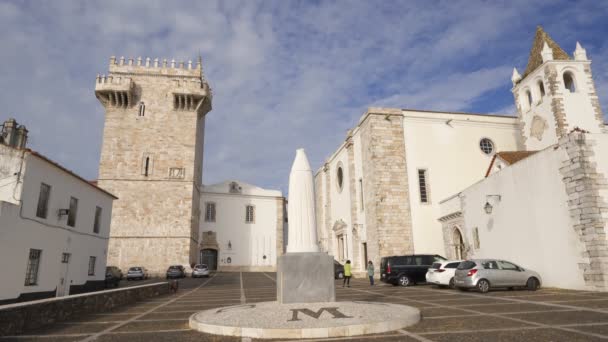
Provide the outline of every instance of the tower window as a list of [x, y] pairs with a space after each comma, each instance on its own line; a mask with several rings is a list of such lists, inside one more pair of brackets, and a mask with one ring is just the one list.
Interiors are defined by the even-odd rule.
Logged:
[[364, 209], [364, 204], [363, 187], [363, 182], [362, 178], [359, 179], [360, 195], [360, 210], [363, 211]]
[[246, 208], [246, 217], [245, 222], [248, 223], [254, 223], [255, 221], [255, 207], [252, 205], [247, 205]]
[[140, 102], [139, 105], [139, 107], [138, 116], [142, 117], [145, 116], [145, 106], [144, 102]]
[[492, 154], [494, 150], [494, 145], [492, 141], [490, 139], [486, 138], [482, 138], [479, 144], [481, 151], [487, 155], [488, 155]]
[[529, 107], [527, 108], [531, 108], [533, 101], [532, 95], [530, 91], [528, 89], [526, 92], [526, 95], [528, 102]]
[[563, 75], [564, 86], [569, 92], [574, 93], [576, 90], [576, 88], [573, 75], [569, 72], [565, 72]]
[[544, 85], [542, 81], [539, 81], [538, 83], [539, 91], [541, 98], [545, 96], [545, 92]]
[[419, 190], [420, 192], [420, 202], [423, 203], [429, 203], [428, 189], [427, 176], [427, 170], [423, 169], [418, 169]]
[[149, 174], [149, 170], [150, 158], [148, 157], [147, 156], [145, 160], [144, 171], [144, 175], [147, 177]]

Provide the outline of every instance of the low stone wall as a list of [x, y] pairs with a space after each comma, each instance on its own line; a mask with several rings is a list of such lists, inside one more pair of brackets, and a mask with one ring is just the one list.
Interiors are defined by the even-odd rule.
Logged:
[[72, 317], [85, 314], [107, 312], [117, 307], [136, 302], [140, 300], [168, 293], [169, 289], [166, 282], [151, 284], [75, 295], [0, 306], [0, 336], [15, 335], [50, 324], [67, 320]]

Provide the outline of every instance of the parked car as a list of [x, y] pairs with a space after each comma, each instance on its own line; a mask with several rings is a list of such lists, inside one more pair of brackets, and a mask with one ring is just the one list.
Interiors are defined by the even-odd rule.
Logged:
[[450, 261], [445, 261], [433, 263], [427, 272], [425, 277], [427, 283], [438, 285], [440, 287], [444, 287], [455, 288], [454, 278], [456, 269], [463, 260], [452, 260]]
[[115, 270], [110, 267], [106, 267], [105, 282], [105, 288], [114, 287], [118, 287], [121, 279], [121, 275], [116, 272]]
[[381, 281], [394, 285], [408, 286], [426, 281], [425, 275], [428, 269], [433, 263], [446, 261], [447, 259], [439, 255], [421, 254], [416, 255], [390, 256], [381, 258], [380, 272], [381, 276]]
[[209, 270], [207, 265], [205, 264], [198, 264], [196, 265], [195, 265], [192, 271], [192, 278], [203, 277], [209, 277]]
[[171, 265], [173, 266], [169, 266], [168, 270], [166, 272], [166, 277], [167, 279], [174, 278], [182, 278], [186, 277], [186, 273], [185, 268], [181, 265]]
[[334, 273], [335, 279], [343, 279], [344, 277], [344, 266], [338, 262], [339, 261], [334, 260]]
[[495, 259], [475, 259], [462, 262], [457, 268], [455, 275], [455, 286], [463, 291], [471, 288], [475, 288], [481, 292], [486, 293], [492, 288], [507, 288], [524, 287], [533, 291], [537, 290], [541, 285], [542, 281], [540, 275], [535, 271], [523, 268], [513, 263], [507, 261]]
[[106, 269], [106, 274], [108, 271], [112, 273], [114, 277], [118, 277], [120, 279], [118, 280], [123, 280], [123, 273], [121, 269], [115, 266], [107, 266]]
[[143, 267], [130, 267], [127, 273], [127, 279], [128, 281], [137, 279], [142, 280], [147, 279], [149, 275], [147, 269]]

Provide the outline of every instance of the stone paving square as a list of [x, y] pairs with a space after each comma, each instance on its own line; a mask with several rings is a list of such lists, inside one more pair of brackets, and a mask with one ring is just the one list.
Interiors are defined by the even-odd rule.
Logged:
[[[604, 310], [608, 297], [602, 293], [567, 291], [544, 289], [534, 292], [522, 290], [510, 291], [494, 291], [483, 295], [473, 291], [464, 292], [421, 285], [406, 288], [380, 284], [371, 288], [366, 279], [352, 279], [350, 288], [342, 288], [340, 280], [335, 281], [337, 301], [372, 301], [410, 305], [421, 309], [422, 317], [421, 322], [406, 329], [378, 335], [369, 335], [351, 338], [316, 339], [312, 341], [492, 341], [596, 341], [608, 339], [608, 309]], [[190, 330], [188, 322], [189, 316], [201, 310], [244, 303], [275, 301], [275, 273], [236, 273], [219, 273], [208, 279], [182, 279], [178, 293], [154, 298], [108, 312], [76, 317], [67, 322], [58, 323], [30, 332], [26, 335], [2, 337], [0, 341], [29, 341], [44, 342], [67, 341], [83, 341], [88, 338], [95, 341], [140, 341], [145, 342], [168, 341], [241, 341], [241, 339], [204, 334]]]

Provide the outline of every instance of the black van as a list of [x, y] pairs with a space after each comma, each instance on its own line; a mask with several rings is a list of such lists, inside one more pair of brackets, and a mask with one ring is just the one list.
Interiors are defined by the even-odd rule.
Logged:
[[380, 273], [381, 271], [381, 281], [392, 284], [395, 286], [399, 285], [403, 286], [407, 286], [418, 283], [422, 283], [426, 281], [425, 276], [428, 270], [434, 262], [439, 262], [447, 260], [447, 259], [439, 255], [421, 254], [414, 254], [416, 255], [394, 256], [390, 256], [381, 258]]

